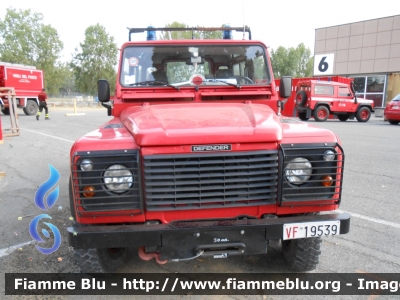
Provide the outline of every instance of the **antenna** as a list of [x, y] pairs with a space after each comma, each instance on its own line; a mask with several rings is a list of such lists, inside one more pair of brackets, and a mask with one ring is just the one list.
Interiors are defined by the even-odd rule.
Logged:
[[243, 0], [242, 4], [243, 3], [242, 11], [243, 9], [243, 35], [242, 39], [245, 40], [245, 19], [244, 4], [244, 0]]

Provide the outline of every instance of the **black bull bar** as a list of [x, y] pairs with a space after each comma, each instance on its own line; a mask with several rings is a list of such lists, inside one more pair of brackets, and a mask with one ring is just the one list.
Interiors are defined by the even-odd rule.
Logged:
[[183, 221], [166, 224], [103, 225], [82, 226], [78, 224], [67, 228], [70, 246], [79, 249], [93, 248], [146, 247], [156, 247], [160, 253], [162, 259], [170, 259], [183, 258], [197, 255], [200, 251], [204, 252], [204, 256], [213, 256], [219, 253], [236, 254], [253, 254], [266, 253], [268, 240], [279, 240], [283, 238], [283, 224], [334, 221], [340, 221], [340, 234], [345, 234], [349, 232], [350, 224], [350, 213], [336, 213], [334, 214], [308, 215], [273, 218], [225, 220], [199, 221]]

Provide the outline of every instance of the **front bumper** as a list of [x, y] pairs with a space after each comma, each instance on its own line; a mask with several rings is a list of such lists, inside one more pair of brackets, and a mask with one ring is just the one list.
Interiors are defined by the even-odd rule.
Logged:
[[257, 254], [266, 253], [269, 240], [282, 240], [284, 224], [332, 221], [340, 221], [340, 234], [345, 234], [349, 232], [350, 224], [350, 214], [346, 213], [339, 214], [311, 215], [295, 216], [276, 218], [250, 219], [183, 222], [175, 222], [167, 224], [114, 225], [84, 226], [75, 225], [67, 228], [70, 246], [80, 249], [93, 248], [145, 247], [149, 249], [155, 249], [160, 253], [161, 259], [181, 259], [195, 256], [202, 249], [204, 253], [215, 257], [216, 253], [241, 254]]

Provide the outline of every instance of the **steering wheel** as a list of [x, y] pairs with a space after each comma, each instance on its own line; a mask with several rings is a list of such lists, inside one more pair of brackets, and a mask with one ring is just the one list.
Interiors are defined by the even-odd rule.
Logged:
[[238, 84], [254, 84], [254, 82], [249, 78], [245, 76], [241, 76], [239, 75], [237, 76], [233, 76], [233, 78], [235, 78], [237, 80]]

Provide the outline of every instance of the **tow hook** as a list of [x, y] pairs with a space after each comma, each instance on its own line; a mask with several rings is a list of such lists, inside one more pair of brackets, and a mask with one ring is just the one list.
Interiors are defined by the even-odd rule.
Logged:
[[151, 259], [155, 258], [155, 260], [158, 264], [163, 265], [167, 263], [169, 261], [167, 260], [161, 260], [160, 257], [160, 253], [155, 252], [151, 253], [146, 253], [144, 247], [140, 247], [142, 248], [139, 248], [138, 253], [139, 256], [142, 260], [147, 261], [151, 260]]

